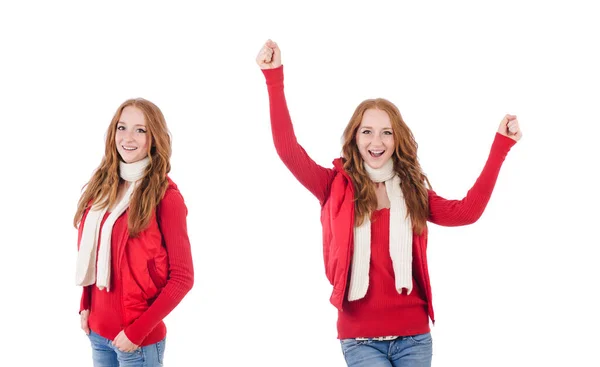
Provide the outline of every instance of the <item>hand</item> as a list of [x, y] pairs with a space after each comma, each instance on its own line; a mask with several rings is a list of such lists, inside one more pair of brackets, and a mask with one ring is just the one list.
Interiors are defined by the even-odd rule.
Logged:
[[84, 310], [80, 312], [80, 320], [81, 328], [88, 336], [90, 333], [89, 325], [88, 324], [89, 310]]
[[140, 347], [136, 345], [131, 342], [125, 334], [123, 330], [115, 337], [115, 338], [112, 343], [113, 345], [123, 352], [132, 352], [139, 348]]
[[279, 48], [276, 43], [269, 39], [264, 45], [259, 52], [256, 58], [257, 63], [261, 69], [272, 69], [280, 67], [282, 65], [281, 58], [281, 52]]
[[498, 131], [500, 134], [511, 138], [516, 141], [520, 141], [522, 134], [516, 115], [507, 114], [500, 123]]

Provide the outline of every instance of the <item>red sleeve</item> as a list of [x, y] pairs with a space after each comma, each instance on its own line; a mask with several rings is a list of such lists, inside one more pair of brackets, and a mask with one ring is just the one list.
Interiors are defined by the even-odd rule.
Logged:
[[431, 190], [429, 192], [429, 216], [428, 220], [436, 224], [444, 226], [458, 226], [471, 224], [478, 220], [483, 213], [491, 196], [501, 167], [509, 150], [517, 142], [512, 139], [497, 133], [496, 134], [489, 156], [483, 170], [473, 186], [462, 200], [448, 200], [441, 197]]
[[283, 162], [300, 183], [304, 186], [323, 203], [327, 197], [334, 174], [332, 169], [328, 169], [321, 166], [314, 162], [308, 155], [302, 147], [298, 144], [287, 105], [284, 92], [284, 81], [283, 66], [275, 69], [264, 69], [263, 72], [265, 76], [269, 95], [271, 125], [274, 143], [277, 153]]
[[[79, 313], [85, 310], [89, 310], [91, 301], [91, 286], [83, 286], [82, 289], [82, 295], [80, 300], [80, 304]], [[83, 228], [83, 224], [89, 210], [86, 210], [83, 215], [78, 227], [78, 232], [77, 249], [79, 250], [82, 234]]]
[[80, 313], [85, 310], [90, 310], [91, 294], [91, 286], [84, 286], [82, 290], [82, 294], [80, 302], [80, 306], [79, 313]]
[[136, 345], [140, 345], [146, 337], [180, 302], [193, 286], [194, 274], [190, 243], [188, 236], [186, 220], [187, 210], [182, 195], [176, 190], [168, 189], [157, 209], [157, 218], [169, 259], [169, 270], [167, 283], [151, 306], [135, 321], [124, 330], [128, 339]]

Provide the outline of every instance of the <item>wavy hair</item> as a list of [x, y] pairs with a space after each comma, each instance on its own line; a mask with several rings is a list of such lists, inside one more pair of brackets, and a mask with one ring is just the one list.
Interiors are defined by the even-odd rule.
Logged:
[[164, 116], [159, 108], [151, 102], [141, 98], [127, 100], [121, 104], [114, 115], [106, 133], [105, 154], [100, 164], [89, 181], [84, 187], [82, 195], [79, 200], [77, 210], [74, 217], [74, 224], [77, 228], [85, 211], [93, 204], [95, 208], [100, 209], [112, 206], [116, 203], [120, 179], [119, 172], [119, 163], [121, 159], [118, 153], [115, 140], [117, 125], [125, 108], [129, 106], [139, 109], [144, 115], [148, 136], [148, 151], [149, 163], [139, 184], [133, 193], [130, 201], [128, 221], [128, 227], [130, 236], [134, 237], [147, 227], [155, 209], [165, 193], [168, 186], [167, 175], [170, 171], [171, 139]]
[[394, 162], [394, 168], [401, 180], [401, 189], [403, 193], [409, 215], [413, 224], [413, 230], [420, 235], [425, 228], [428, 215], [428, 190], [431, 186], [418, 161], [417, 152], [418, 146], [411, 131], [404, 121], [397, 107], [386, 99], [378, 98], [363, 101], [356, 109], [344, 131], [342, 154], [345, 159], [344, 168], [350, 176], [353, 182], [355, 190], [355, 226], [361, 225], [377, 207], [377, 199], [374, 185], [364, 168], [364, 162], [360, 154], [356, 141], [356, 136], [364, 114], [369, 109], [378, 109], [388, 113], [392, 126], [395, 150], [391, 158]]

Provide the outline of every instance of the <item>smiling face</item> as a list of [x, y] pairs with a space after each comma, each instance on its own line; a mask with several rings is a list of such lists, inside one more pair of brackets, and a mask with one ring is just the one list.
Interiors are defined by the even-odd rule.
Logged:
[[127, 163], [134, 163], [146, 157], [148, 153], [148, 149], [149, 137], [144, 114], [140, 109], [132, 106], [126, 106], [122, 112], [116, 128], [115, 141], [118, 153], [123, 161]]
[[366, 164], [375, 169], [381, 168], [391, 157], [394, 152], [395, 147], [392, 126], [389, 115], [385, 111], [378, 109], [367, 109], [364, 113], [359, 127], [356, 133], [356, 142], [360, 155]]

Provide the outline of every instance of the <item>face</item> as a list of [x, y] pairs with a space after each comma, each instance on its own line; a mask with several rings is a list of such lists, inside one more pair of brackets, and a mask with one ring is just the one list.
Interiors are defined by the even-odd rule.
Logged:
[[124, 162], [129, 163], [133, 163], [143, 159], [147, 156], [148, 146], [148, 130], [146, 126], [144, 114], [140, 109], [132, 106], [127, 106], [122, 111], [119, 122], [117, 124], [117, 129], [115, 139], [117, 150]]
[[366, 164], [375, 169], [381, 168], [393, 154], [395, 148], [392, 128], [390, 119], [388, 115], [385, 111], [377, 109], [367, 109], [364, 114], [356, 135], [356, 142], [361, 156]]

